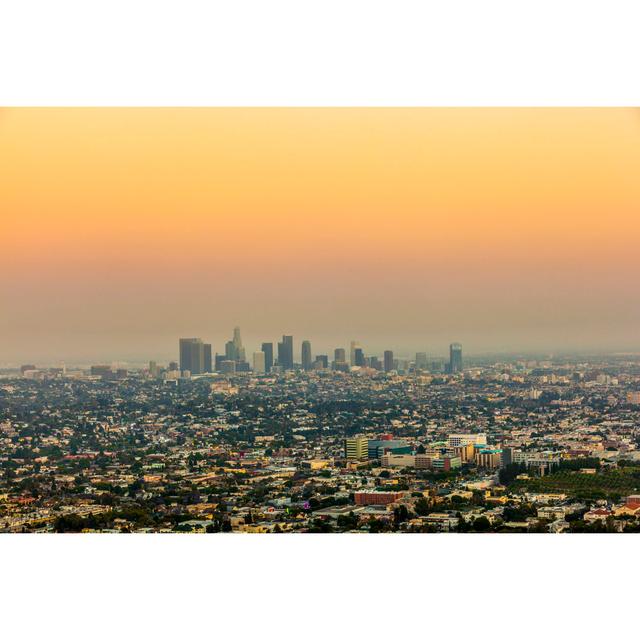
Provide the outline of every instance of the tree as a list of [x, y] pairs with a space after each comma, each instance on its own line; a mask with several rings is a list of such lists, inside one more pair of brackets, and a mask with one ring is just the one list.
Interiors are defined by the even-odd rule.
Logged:
[[427, 500], [423, 497], [416, 501], [414, 508], [417, 515], [421, 516], [425, 516], [429, 514], [430, 510], [430, 506]]
[[459, 515], [458, 516], [458, 522], [457, 531], [461, 533], [468, 532], [471, 530], [471, 525]]
[[409, 514], [406, 505], [401, 505], [394, 509], [394, 522], [398, 525], [405, 521], [409, 519]]
[[488, 531], [491, 527], [489, 520], [484, 516], [480, 516], [473, 521], [473, 527], [474, 531], [479, 532], [484, 532]]
[[526, 472], [526, 466], [523, 464], [515, 463], [511, 463], [500, 469], [499, 474], [499, 479], [500, 483], [504, 485], [508, 485], [512, 483], [516, 478], [520, 474]]
[[354, 529], [358, 527], [359, 523], [359, 517], [351, 511], [348, 515], [342, 515], [338, 516], [337, 521], [338, 527], [346, 531]]
[[325, 520], [319, 519], [315, 519], [312, 523], [309, 529], [309, 533], [329, 533], [333, 532], [333, 528], [331, 524]]
[[381, 520], [375, 519], [369, 522], [369, 533], [378, 533], [387, 532], [388, 528], [387, 524]]

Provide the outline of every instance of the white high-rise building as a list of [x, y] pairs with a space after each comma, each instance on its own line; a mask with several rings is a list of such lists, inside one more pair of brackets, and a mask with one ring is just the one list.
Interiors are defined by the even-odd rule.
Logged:
[[265, 373], [265, 354], [263, 351], [253, 352], [253, 371], [257, 374], [261, 374]]

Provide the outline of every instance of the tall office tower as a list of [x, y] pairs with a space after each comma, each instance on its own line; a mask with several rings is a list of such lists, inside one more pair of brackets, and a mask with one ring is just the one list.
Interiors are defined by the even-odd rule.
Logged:
[[387, 349], [384, 353], [384, 371], [387, 372], [392, 371], [394, 367], [394, 356], [393, 351]]
[[345, 439], [345, 456], [347, 460], [362, 461], [368, 459], [368, 445], [369, 441], [366, 437], [360, 436], [357, 436]]
[[261, 349], [265, 356], [265, 372], [270, 372], [273, 365], [273, 343], [262, 343]]
[[357, 347], [354, 352], [355, 366], [362, 367], [366, 366], [365, 365], [365, 357], [362, 348], [358, 347]]
[[427, 360], [427, 354], [424, 352], [417, 352], [415, 358], [415, 369], [422, 370], [427, 368], [428, 361]]
[[184, 338], [179, 340], [180, 360], [180, 367], [181, 371], [188, 371], [192, 374], [202, 374], [204, 371], [204, 345], [201, 339], [197, 338]]
[[357, 342], [355, 341], [351, 341], [350, 346], [350, 363], [351, 367], [356, 365], [355, 358], [355, 351], [357, 348], [361, 348], [361, 345]]
[[450, 346], [450, 352], [449, 373], [455, 373], [463, 371], [462, 349], [462, 345], [459, 343], [452, 343]]
[[212, 352], [212, 344], [204, 344], [204, 373], [212, 373], [213, 369]]
[[337, 363], [345, 363], [346, 361], [346, 353], [345, 349], [341, 348], [336, 348], [334, 351], [334, 362]]
[[369, 366], [373, 369], [377, 370], [381, 370], [381, 365], [379, 359], [375, 356], [371, 356], [369, 359]]
[[304, 370], [310, 370], [312, 367], [312, 358], [311, 345], [310, 341], [306, 340], [302, 342], [301, 349], [301, 358], [302, 366]]
[[264, 374], [266, 370], [265, 369], [265, 354], [263, 351], [253, 352], [253, 367], [254, 373], [259, 374]]
[[286, 359], [285, 350], [285, 346], [283, 342], [277, 342], [277, 365], [281, 372], [285, 370], [284, 363]]
[[235, 359], [239, 361], [246, 361], [245, 350], [243, 346], [240, 333], [240, 328], [236, 326], [234, 329], [233, 337], [232, 341], [235, 349]]
[[282, 341], [278, 343], [278, 364], [283, 370], [294, 369], [293, 352], [293, 337], [284, 335]]
[[216, 354], [214, 358], [214, 367], [215, 371], [221, 371], [221, 363], [227, 359], [225, 354]]
[[157, 377], [159, 372], [157, 364], [155, 361], [150, 361], [149, 364], [149, 375], [153, 377]]
[[312, 368], [321, 369], [327, 369], [328, 367], [328, 356], [326, 355], [317, 355], [315, 359], [315, 364]]
[[233, 341], [229, 341], [225, 343], [225, 355], [227, 360], [231, 360], [236, 361], [238, 358], [236, 347]]

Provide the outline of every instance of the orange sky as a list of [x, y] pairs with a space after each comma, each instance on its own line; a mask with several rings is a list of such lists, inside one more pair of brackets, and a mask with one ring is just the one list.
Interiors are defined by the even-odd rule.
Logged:
[[326, 108], [300, 109], [33, 108], [0, 110], [0, 362], [163, 358], [174, 357], [178, 336], [197, 335], [211, 341], [219, 352], [236, 322], [241, 325], [249, 350], [286, 332], [311, 340], [317, 353], [358, 338], [369, 353], [388, 348], [408, 354], [420, 349], [439, 355], [452, 340], [463, 341], [466, 351], [557, 349], [639, 349], [640, 111], [631, 109]]

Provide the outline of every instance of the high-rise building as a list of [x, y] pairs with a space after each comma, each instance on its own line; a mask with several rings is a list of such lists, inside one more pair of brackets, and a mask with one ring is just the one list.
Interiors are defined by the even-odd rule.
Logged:
[[221, 373], [226, 374], [234, 374], [236, 371], [236, 364], [235, 360], [222, 360], [220, 367]]
[[278, 343], [278, 365], [284, 370], [294, 369], [293, 350], [293, 337], [284, 335], [282, 341]]
[[262, 374], [266, 372], [265, 365], [265, 355], [264, 351], [253, 352], [253, 367], [254, 373], [258, 374]]
[[204, 373], [212, 373], [213, 369], [212, 352], [212, 345], [207, 343], [204, 346]]
[[384, 353], [384, 371], [389, 372], [393, 370], [394, 366], [394, 356], [393, 351], [387, 349]]
[[422, 370], [427, 369], [428, 364], [426, 352], [417, 352], [415, 358], [415, 369]]
[[358, 342], [354, 341], [351, 341], [350, 346], [350, 365], [352, 366], [356, 366], [356, 362], [355, 351], [357, 348], [361, 348], [361, 346]]
[[157, 377], [159, 373], [159, 370], [156, 362], [154, 361], [150, 361], [149, 364], [149, 375], [153, 377]]
[[317, 355], [315, 359], [315, 364], [313, 368], [320, 369], [327, 369], [328, 367], [328, 356], [326, 355]]
[[231, 360], [235, 361], [238, 359], [236, 346], [233, 341], [229, 341], [225, 343], [225, 355], [227, 360]]
[[304, 340], [301, 345], [301, 360], [303, 369], [309, 371], [312, 367], [312, 359], [311, 344], [309, 340]]
[[246, 360], [245, 351], [241, 339], [240, 328], [236, 326], [233, 333], [233, 343], [235, 351], [235, 360], [243, 362]]
[[362, 348], [358, 347], [354, 350], [354, 354], [355, 366], [362, 367], [366, 366], [365, 365], [365, 357]]
[[462, 349], [462, 345], [459, 343], [452, 343], [450, 346], [450, 350], [449, 373], [455, 373], [463, 371]]
[[204, 345], [201, 339], [197, 338], [183, 338], [179, 340], [180, 366], [181, 371], [188, 371], [195, 375], [204, 373]]
[[90, 370], [91, 376], [99, 376], [103, 379], [115, 379], [115, 373], [113, 370], [111, 365], [92, 365]]
[[334, 351], [334, 362], [337, 363], [345, 363], [346, 361], [346, 352], [344, 348], [336, 348]]
[[357, 436], [345, 439], [345, 456], [348, 460], [363, 461], [368, 459], [368, 438], [361, 436]]
[[265, 355], [265, 372], [270, 372], [273, 365], [273, 343], [268, 343], [264, 342], [266, 343], [262, 343], [262, 351]]

